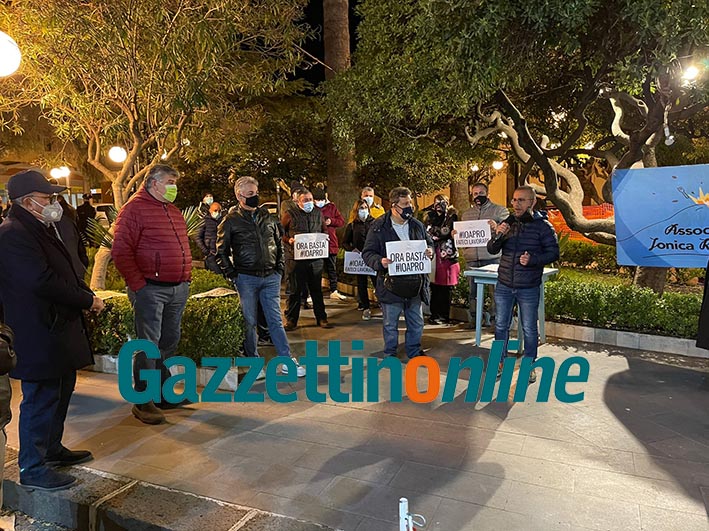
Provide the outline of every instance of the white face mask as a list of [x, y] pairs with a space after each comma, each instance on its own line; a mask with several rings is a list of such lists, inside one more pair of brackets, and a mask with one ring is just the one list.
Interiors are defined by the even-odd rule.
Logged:
[[324, 207], [326, 202], [323, 200], [317, 200], [319, 201], [315, 201], [315, 205], [319, 208], [323, 208]]
[[213, 203], [213, 197], [205, 197], [204, 202], [205, 204], [210, 205]]
[[214, 219], [219, 219], [221, 215], [222, 214], [218, 211], [214, 211], [216, 212], [211, 212], [211, 217]]
[[33, 198], [30, 198], [34, 203], [43, 209], [39, 215], [43, 221], [49, 223], [54, 222], [58, 222], [61, 218], [63, 214], [63, 210], [61, 204], [57, 201], [54, 202], [47, 205], [42, 205]]
[[359, 219], [363, 221], [366, 220], [369, 214], [369, 210], [367, 209], [359, 209], [358, 211], [358, 215]]
[[374, 202], [374, 198], [370, 196], [368, 196], [364, 198], [364, 199], [370, 207], [372, 206]]

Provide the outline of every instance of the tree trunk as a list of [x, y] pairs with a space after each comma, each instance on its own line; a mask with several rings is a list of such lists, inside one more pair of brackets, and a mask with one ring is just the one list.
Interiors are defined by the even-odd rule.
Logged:
[[[350, 68], [350, 59], [349, 4], [348, 0], [323, 0], [323, 18], [324, 57], [325, 63], [329, 68], [325, 67], [325, 79], [331, 79], [339, 73]], [[330, 125], [326, 133], [327, 141], [327, 175], [328, 193], [330, 200], [335, 203], [343, 214], [351, 209], [354, 202], [359, 196], [359, 186], [355, 179], [356, 164], [353, 150], [336, 151]]]
[[[640, 287], [646, 287], [651, 289], [660, 296], [664, 292], [668, 268], [646, 267], [637, 267], [633, 279], [633, 284]], [[652, 167], [657, 167], [657, 163], [654, 146], [647, 146], [643, 151], [643, 165], [645, 168]]]
[[454, 181], [450, 185], [450, 196], [451, 204], [457, 209], [459, 216], [470, 207], [469, 193], [467, 179]]
[[90, 288], [95, 291], [105, 289], [105, 281], [107, 270], [111, 257], [111, 250], [101, 245], [95, 256], [90, 283]]

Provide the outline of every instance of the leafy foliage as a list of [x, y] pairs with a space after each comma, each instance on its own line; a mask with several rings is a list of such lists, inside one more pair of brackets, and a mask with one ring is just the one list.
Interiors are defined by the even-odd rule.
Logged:
[[[299, 44], [307, 36], [308, 28], [295, 22], [301, 18], [304, 0], [283, 0], [276, 3], [265, 0], [187, 0], [176, 3], [145, 0], [98, 0], [91, 3], [55, 0], [22, 0], [3, 3], [0, 9], [0, 26], [13, 29], [13, 36], [24, 53], [20, 73], [2, 82], [0, 109], [8, 113], [3, 124], [12, 127], [15, 109], [25, 105], [39, 105], [60, 137], [67, 140], [79, 139], [88, 146], [88, 161], [112, 182], [116, 204], [119, 208], [152, 165], [177, 155], [187, 146], [217, 151], [227, 139], [238, 137], [260, 113], [260, 99], [294, 91], [285, 78], [301, 60]], [[106, 148], [114, 143], [128, 147], [128, 158], [118, 169], [105, 160]]]
[[697, 319], [701, 304], [701, 296], [690, 294], [666, 293], [659, 297], [650, 289], [629, 285], [621, 285], [611, 286], [598, 283], [578, 282], [562, 277], [546, 284], [545, 298], [547, 319], [576, 323], [599, 328], [609, 328], [688, 338], [696, 337], [698, 324]]

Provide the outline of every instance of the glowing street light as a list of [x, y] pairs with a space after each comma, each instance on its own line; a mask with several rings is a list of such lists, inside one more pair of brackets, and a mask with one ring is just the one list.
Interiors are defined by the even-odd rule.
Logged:
[[500, 161], [494, 161], [492, 164], [493, 169], [497, 170], [501, 170], [503, 168], [504, 164], [504, 162]]
[[0, 30], [0, 77], [5, 77], [14, 73], [18, 68], [21, 62], [21, 53], [17, 44], [11, 37]]
[[119, 146], [114, 146], [109, 149], [108, 154], [110, 160], [116, 163], [123, 163], [127, 158], [127, 151], [123, 148]]
[[56, 179], [65, 178], [70, 176], [71, 170], [66, 166], [62, 166], [58, 168], [57, 167], [50, 169], [50, 176]]
[[472, 172], [478, 172], [479, 170], [479, 166], [477, 164], [473, 164], [475, 165], [472, 165], [470, 169], [471, 169]]
[[693, 81], [697, 78], [699, 74], [699, 70], [696, 66], [692, 65], [685, 69], [683, 75], [682, 74], [682, 79], [686, 81]]

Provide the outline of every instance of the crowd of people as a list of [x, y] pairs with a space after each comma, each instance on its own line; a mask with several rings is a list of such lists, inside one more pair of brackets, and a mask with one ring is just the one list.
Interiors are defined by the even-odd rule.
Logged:
[[[297, 329], [302, 308], [310, 299], [317, 326], [330, 329], [321, 281], [324, 273], [332, 300], [344, 299], [337, 289], [338, 229], [344, 227], [343, 248], [358, 254], [375, 275], [358, 275], [357, 302], [364, 321], [371, 320], [373, 304], [368, 292], [371, 277], [383, 320], [384, 355], [398, 356], [400, 315], [405, 321], [404, 349], [408, 358], [426, 355], [421, 345], [424, 326], [424, 305], [430, 305], [430, 324], [440, 325], [449, 319], [452, 286], [456, 285], [460, 274], [454, 224], [459, 216], [445, 195], [437, 195], [421, 221], [416, 218], [411, 190], [400, 186], [390, 190], [388, 211], [376, 202], [373, 188], [364, 187], [345, 219], [320, 184], [308, 189], [295, 182], [278, 219], [260, 204], [258, 180], [241, 176], [234, 185], [236, 205], [225, 212], [209, 193], [199, 207], [205, 219], [197, 238], [207, 268], [230, 279], [238, 293], [246, 328], [243, 348], [245, 356], [259, 356], [258, 348], [265, 336], [282, 359], [281, 372], [294, 368], [300, 378], [306, 373], [293, 356], [286, 332]], [[6, 325], [15, 335], [10, 340], [17, 353], [17, 364], [9, 373], [21, 382], [19, 467], [22, 486], [52, 491], [69, 487], [76, 478], [56, 468], [93, 459], [89, 450], [70, 450], [62, 444], [63, 428], [78, 369], [93, 363], [83, 312], [102, 312], [105, 303], [84, 283], [86, 219], [95, 216], [89, 195], [75, 213], [59, 198], [64, 187], [51, 183], [38, 171], [31, 170], [15, 174], [6, 185], [12, 205], [0, 230], [0, 297]], [[126, 283], [128, 296], [134, 311], [137, 338], [155, 342], [162, 357], [154, 360], [138, 351], [133, 358], [134, 386], [139, 392], [147, 386], [140, 373], [144, 369], [158, 369], [163, 382], [171, 375], [163, 363], [176, 352], [191, 279], [192, 259], [185, 218], [175, 204], [180, 174], [168, 165], [156, 165], [148, 172], [143, 185], [122, 208], [114, 224], [112, 259]], [[496, 306], [495, 339], [507, 340], [515, 304], [519, 309], [525, 356], [537, 357], [537, 309], [543, 266], [559, 258], [556, 235], [544, 215], [533, 210], [536, 198], [533, 188], [523, 186], [514, 191], [512, 213], [488, 200], [486, 186], [479, 184], [472, 188], [473, 205], [461, 215], [463, 220], [487, 220], [494, 235], [485, 248], [463, 249], [470, 267], [499, 262], [499, 283], [494, 293]], [[389, 274], [396, 265], [386, 247], [397, 241], [420, 245], [432, 268], [431, 273]], [[149, 425], [165, 422], [165, 411], [188, 403], [150, 402], [133, 406], [132, 413], [140, 421]], [[324, 242], [317, 256], [303, 256], [296, 242], [304, 240]], [[282, 315], [279, 294], [285, 276], [287, 305]], [[0, 408], [9, 388], [0, 377]], [[9, 342], [0, 330], [0, 347]]]

